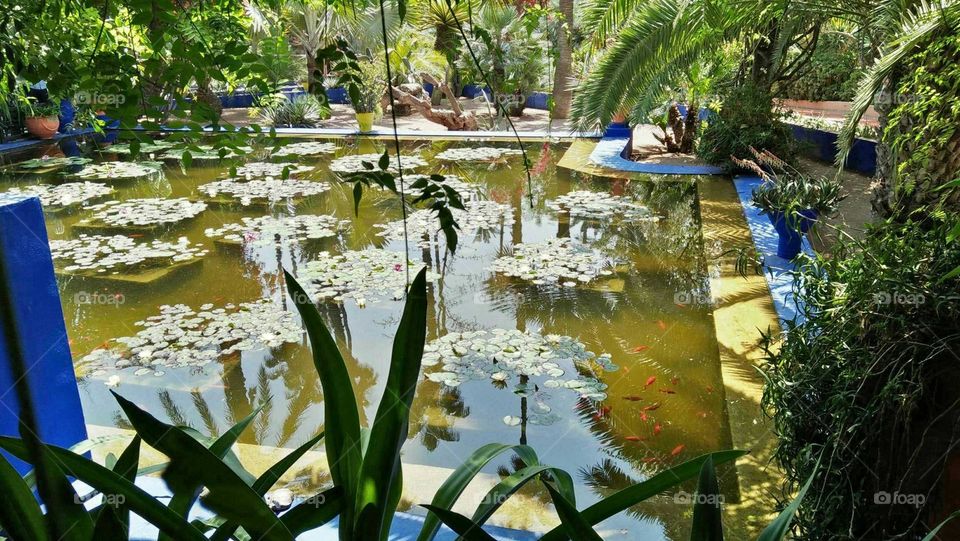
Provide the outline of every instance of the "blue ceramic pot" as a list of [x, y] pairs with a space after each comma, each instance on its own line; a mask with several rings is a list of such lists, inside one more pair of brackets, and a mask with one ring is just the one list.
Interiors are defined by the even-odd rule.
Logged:
[[768, 217], [779, 235], [778, 243], [777, 256], [789, 260], [794, 259], [801, 251], [803, 235], [807, 233], [812, 225], [818, 219], [818, 212], [813, 209], [807, 209], [788, 216], [779, 211], [768, 212]]

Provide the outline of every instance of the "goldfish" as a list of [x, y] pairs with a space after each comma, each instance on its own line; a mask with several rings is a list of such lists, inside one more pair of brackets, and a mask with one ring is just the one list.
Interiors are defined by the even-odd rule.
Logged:
[[639, 401], [643, 398], [637, 395], [628, 395], [623, 397], [624, 400], [633, 401]]
[[646, 411], [642, 411], [640, 415], [640, 420], [644, 422], [648, 421], [648, 417]]
[[640, 353], [650, 348], [646, 345], [639, 345], [635, 347], [629, 352], [634, 353]]
[[656, 382], [656, 376], [651, 376], [647, 379], [645, 386], [648, 387]]
[[685, 448], [685, 444], [681, 444], [677, 446], [671, 451], [671, 456], [676, 456], [680, 454]]
[[662, 425], [659, 422], [654, 425], [653, 432], [654, 436], [659, 435], [662, 430]]
[[713, 393], [714, 391], [714, 389], [712, 385], [707, 385], [705, 388], [708, 393]]
[[657, 457], [647, 457], [641, 460], [645, 463], [653, 463], [658, 461]]
[[661, 320], [657, 320], [656, 323], [659, 329], [663, 331], [666, 331], [667, 329], [667, 325]]
[[599, 420], [606, 416], [612, 410], [612, 406], [606, 405], [600, 408], [598, 412], [594, 416], [594, 420]]
[[643, 407], [643, 411], [651, 411], [656, 410], [661, 406], [660, 402], [656, 402], [654, 403]]
[[686, 309], [686, 305], [685, 305], [681, 303], [674, 303], [677, 307], [682, 309]]
[[659, 392], [666, 394], [675, 394], [675, 391], [670, 389], [662, 388], [658, 390], [660, 391]]
[[677, 377], [672, 377], [671, 380], [671, 384], [675, 386], [679, 384], [679, 378]]
[[639, 436], [633, 435], [629, 436], [625, 436], [625, 440], [633, 442], [637, 442], [645, 440]]

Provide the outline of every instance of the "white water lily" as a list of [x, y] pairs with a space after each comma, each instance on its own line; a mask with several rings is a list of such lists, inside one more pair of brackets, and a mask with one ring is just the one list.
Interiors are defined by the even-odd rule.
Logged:
[[314, 156], [333, 153], [338, 149], [334, 143], [326, 142], [319, 142], [311, 141], [309, 142], [302, 142], [287, 144], [283, 146], [272, 154], [273, 157], [304, 156]]
[[547, 207], [559, 212], [569, 212], [572, 217], [577, 217], [597, 219], [608, 219], [616, 217], [631, 221], [658, 221], [658, 217], [653, 215], [647, 207], [634, 202], [627, 197], [613, 195], [606, 193], [581, 190], [568, 193], [547, 202]]
[[[533, 411], [537, 416], [537, 423], [548, 424], [559, 418], [550, 414], [552, 409], [548, 404], [549, 394], [539, 388], [564, 388], [575, 390], [581, 397], [599, 401], [605, 399], [607, 386], [596, 377], [597, 370], [614, 371], [618, 369], [608, 354], [597, 355], [587, 350], [584, 344], [569, 336], [544, 335], [531, 331], [495, 329], [458, 333], [451, 333], [429, 343], [425, 348], [422, 364], [426, 367], [442, 367], [441, 371], [426, 371], [429, 380], [455, 387], [467, 381], [490, 381], [496, 384], [514, 382], [513, 393], [534, 397]], [[504, 418], [504, 423], [513, 426], [514, 417]], [[563, 379], [564, 374], [571, 374], [567, 379]]]
[[91, 364], [94, 368], [93, 375], [103, 375], [116, 369], [136, 368], [135, 377], [150, 374], [157, 376], [163, 375], [160, 367], [175, 368], [203, 366], [223, 356], [246, 350], [261, 350], [301, 341], [302, 328], [292, 312], [283, 310], [266, 298], [255, 302], [226, 305], [222, 308], [194, 310], [184, 304], [160, 306], [160, 314], [134, 324], [144, 328], [133, 336], [116, 338], [110, 348], [98, 348], [83, 357], [80, 362]]
[[286, 162], [250, 162], [236, 169], [236, 174], [235, 179], [242, 179], [279, 178], [283, 176], [284, 169], [288, 172], [288, 176], [291, 176], [312, 171], [315, 167], [306, 165], [302, 165]]
[[323, 182], [288, 179], [275, 179], [269, 178], [265, 180], [242, 181], [235, 179], [230, 179], [212, 182], [198, 187], [199, 192], [212, 198], [222, 194], [237, 200], [245, 206], [255, 203], [267, 202], [272, 203], [286, 199], [307, 197], [324, 193], [330, 189], [330, 184]]
[[101, 183], [83, 182], [69, 183], [57, 185], [38, 185], [10, 188], [7, 193], [39, 197], [43, 206], [51, 210], [56, 210], [78, 206], [88, 201], [106, 196], [114, 192], [113, 188]]
[[[362, 154], [360, 155], [351, 155], [338, 158], [332, 161], [329, 166], [330, 170], [337, 173], [355, 173], [380, 170], [378, 164], [382, 154]], [[402, 154], [401, 160], [401, 164], [405, 172], [428, 165], [426, 161], [419, 157], [414, 155]], [[392, 173], [396, 174], [398, 172], [396, 166], [396, 157], [393, 153], [389, 155], [390, 162], [387, 170]], [[371, 164], [373, 168], [369, 169], [363, 166], [364, 161]]]
[[476, 147], [472, 148], [451, 148], [438, 153], [435, 158], [442, 161], [453, 161], [458, 162], [462, 161], [491, 162], [500, 160], [510, 156], [517, 156], [522, 155], [522, 151], [519, 149], [500, 147]]
[[82, 235], [78, 238], [70, 240], [50, 240], [50, 249], [55, 263], [65, 271], [72, 273], [84, 273], [90, 271], [97, 273], [111, 272], [116, 274], [122, 271], [127, 272], [135, 268], [155, 268], [194, 260], [208, 254], [207, 250], [189, 241], [186, 237], [181, 237], [175, 243], [158, 240], [150, 241], [141, 241], [122, 235], [107, 236], [93, 235]]
[[82, 180], [119, 181], [152, 178], [159, 178], [163, 175], [162, 164], [155, 162], [133, 162], [108, 161], [86, 165], [78, 172], [63, 173], [67, 179]]
[[[321, 301], [329, 300], [340, 301], [351, 297], [359, 306], [361, 299], [363, 304], [374, 303], [387, 298], [396, 299], [396, 290], [405, 290], [407, 257], [403, 253], [377, 249], [368, 249], [357, 251], [347, 251], [340, 255], [332, 255], [328, 252], [321, 252], [316, 259], [307, 263], [298, 273], [298, 278], [308, 295]], [[410, 262], [410, 274], [414, 275], [424, 266], [419, 263]], [[439, 279], [439, 274], [427, 271], [427, 281], [435, 281]]]
[[[461, 238], [469, 237], [479, 232], [493, 231], [503, 227], [513, 225], [514, 221], [512, 210], [509, 206], [491, 201], [467, 201], [464, 205], [466, 210], [451, 208], [453, 216], [460, 228], [459, 234]], [[437, 233], [440, 229], [440, 223], [435, 212], [428, 209], [423, 209], [410, 214], [407, 221], [406, 230], [408, 237], [416, 240], [419, 247], [429, 247], [437, 237]], [[384, 224], [377, 224], [373, 226], [382, 230], [376, 234], [391, 240], [399, 240], [404, 238], [404, 222], [400, 220]]]
[[89, 207], [94, 213], [92, 217], [78, 222], [82, 225], [99, 224], [121, 227], [136, 226], [146, 226], [177, 223], [197, 216], [208, 207], [204, 202], [194, 202], [184, 198], [165, 199], [157, 198], [145, 198], [143, 199], [130, 199], [122, 202], [112, 201]]
[[598, 250], [582, 246], [576, 246], [568, 239], [550, 239], [544, 242], [514, 245], [512, 254], [497, 258], [488, 269], [497, 273], [536, 284], [554, 285], [559, 282], [566, 287], [574, 287], [581, 283], [587, 283], [598, 277], [612, 274], [609, 268], [617, 262]]
[[229, 242], [241, 243], [252, 246], [262, 246], [275, 244], [278, 235], [283, 243], [291, 243], [333, 237], [349, 227], [351, 222], [326, 215], [300, 215], [291, 217], [279, 216], [243, 217], [240, 223], [227, 224], [220, 228], [209, 228], [205, 230], [205, 236]]

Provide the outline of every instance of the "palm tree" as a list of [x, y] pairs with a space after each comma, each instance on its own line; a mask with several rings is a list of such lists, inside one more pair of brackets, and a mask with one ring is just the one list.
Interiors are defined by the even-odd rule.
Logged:
[[569, 116], [572, 98], [572, 90], [570, 86], [570, 78], [572, 74], [572, 50], [571, 37], [574, 20], [574, 0], [559, 0], [559, 9], [563, 18], [557, 33], [557, 56], [554, 74], [553, 92], [554, 106], [552, 114], [553, 118], [565, 119]]

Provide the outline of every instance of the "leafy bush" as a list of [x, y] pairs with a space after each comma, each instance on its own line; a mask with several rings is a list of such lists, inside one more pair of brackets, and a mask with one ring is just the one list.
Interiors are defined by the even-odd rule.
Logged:
[[[857, 45], [848, 34], [834, 33], [820, 35], [817, 46], [811, 56], [806, 70], [788, 84], [777, 91], [777, 95], [783, 96], [789, 99], [819, 101], [850, 101], [855, 96], [863, 69], [859, 65]], [[788, 54], [788, 61], [795, 61], [797, 53]]]
[[[885, 223], [869, 231], [863, 243], [839, 247], [835, 254], [801, 262], [794, 291], [805, 321], [786, 325], [783, 343], [768, 338], [763, 405], [772, 415], [779, 442], [775, 455], [786, 475], [787, 493], [814, 474], [812, 492], [798, 510], [797, 529], [802, 539], [916, 539], [939, 509], [939, 498], [947, 456], [960, 441], [957, 430], [960, 424], [956, 387], [960, 372], [957, 356], [960, 346], [960, 278], [946, 275], [960, 264], [960, 243], [949, 241], [948, 231], [956, 222], [956, 216], [944, 221], [920, 223]], [[818, 459], [825, 467], [814, 472]]]
[[710, 116], [701, 131], [701, 136], [697, 148], [697, 154], [709, 163], [731, 167], [730, 157], [747, 158], [751, 156], [750, 147], [767, 150], [789, 162], [793, 161], [796, 153], [795, 141], [789, 128], [782, 121], [783, 113], [773, 107], [773, 99], [769, 93], [751, 84], [733, 86], [722, 99], [721, 108]]
[[275, 96], [260, 107], [257, 113], [264, 123], [270, 126], [279, 127], [313, 128], [318, 126], [321, 120], [329, 118], [330, 114], [329, 108], [314, 96], [309, 94], [296, 95], [291, 99], [282, 94]]

